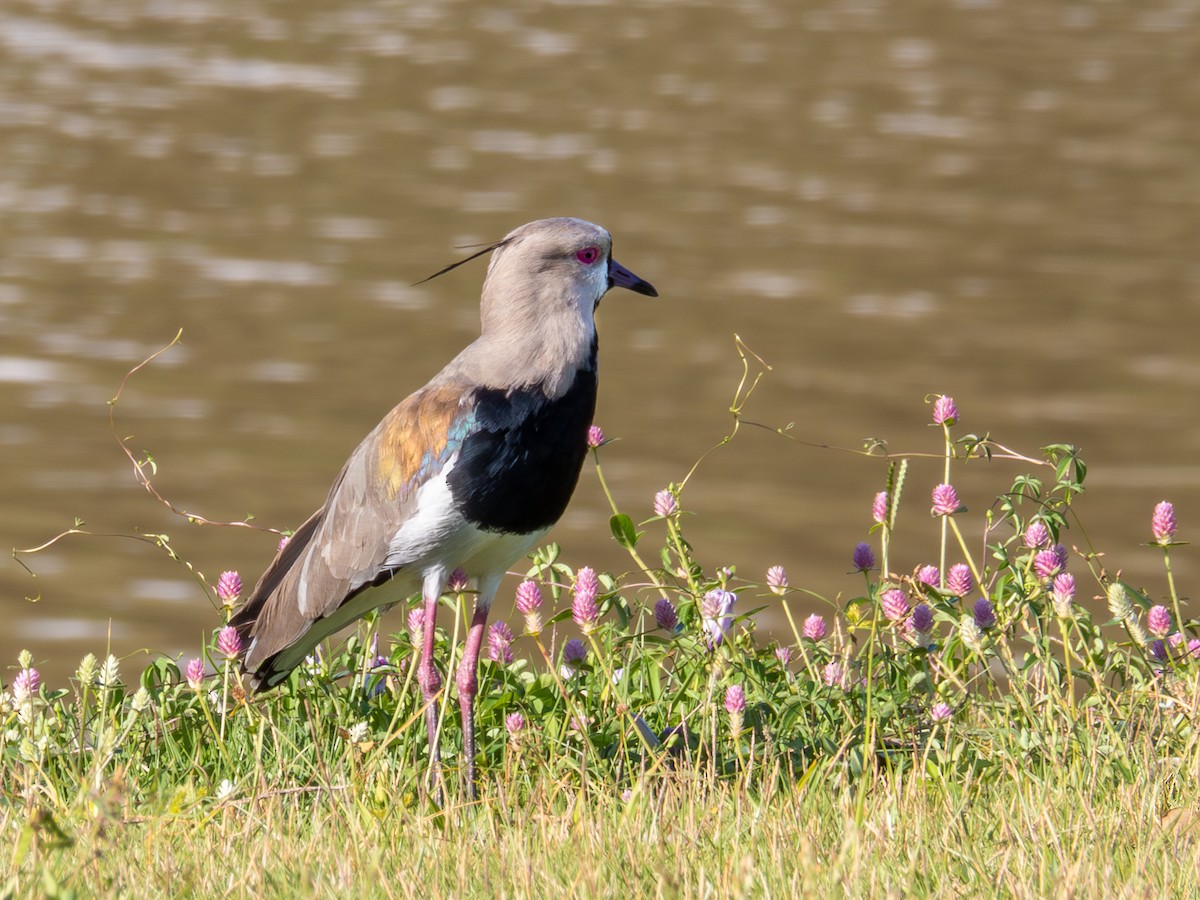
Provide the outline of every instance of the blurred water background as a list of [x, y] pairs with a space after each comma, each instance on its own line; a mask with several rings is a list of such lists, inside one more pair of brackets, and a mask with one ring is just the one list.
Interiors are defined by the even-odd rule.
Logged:
[[[648, 516], [652, 497], [729, 429], [728, 405], [740, 373], [733, 333], [772, 365], [745, 414], [807, 442], [855, 448], [875, 436], [897, 451], [939, 451], [924, 396], [943, 391], [957, 398], [964, 431], [985, 432], [1027, 453], [1055, 440], [1080, 444], [1092, 470], [1069, 543], [1093, 543], [1134, 582], [1164, 592], [1159, 555], [1142, 547], [1155, 501], [1175, 500], [1184, 537], [1199, 528], [1200, 259], [1200, 5], [1193, 0], [1046, 4], [1040, 0], [558, 3], [145, 0], [5, 0], [0, 22], [0, 545], [30, 548], [82, 519], [97, 534], [170, 533], [175, 550], [211, 578], [234, 567], [251, 583], [275, 549], [271, 534], [186, 525], [140, 490], [107, 425], [108, 404], [127, 370], [183, 329], [183, 342], [137, 376], [117, 407], [118, 431], [157, 460], [156, 486], [180, 507], [212, 518], [294, 528], [318, 505], [345, 456], [380, 416], [476, 335], [482, 260], [417, 288], [411, 283], [519, 224], [545, 215], [581, 215], [612, 230], [618, 260], [659, 287], [658, 301], [616, 291], [601, 305], [601, 425], [618, 442], [604, 450], [605, 474], [633, 517]], [[793, 583], [834, 598], [860, 588], [848, 556], [866, 533], [885, 464], [748, 429], [703, 464], [685, 495], [688, 534], [706, 565], [732, 564], [747, 578], [783, 563]], [[41, 576], [35, 583], [13, 559], [0, 559], [0, 659], [6, 667], [27, 646], [44, 671], [62, 677], [85, 651], [195, 653], [218, 616], [189, 573], [151, 544], [115, 537], [72, 537], [25, 561]], [[608, 536], [606, 502], [590, 470], [556, 533], [569, 562], [625, 571], [630, 561]], [[911, 468], [894, 563], [903, 570], [935, 559], [937, 528], [926, 516], [939, 464], [919, 461]], [[1000, 461], [972, 464], [955, 477], [977, 543], [984, 510], [1021, 468]], [[1176, 562], [1185, 593], [1197, 572], [1185, 548]]]

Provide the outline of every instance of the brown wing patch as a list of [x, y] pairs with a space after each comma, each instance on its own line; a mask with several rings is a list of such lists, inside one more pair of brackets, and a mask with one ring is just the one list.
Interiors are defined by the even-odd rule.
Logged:
[[377, 470], [380, 481], [390, 499], [404, 498], [414, 483], [422, 481], [440, 467], [456, 442], [462, 439], [456, 434], [466, 412], [462, 407], [463, 387], [455, 383], [425, 389], [412, 395], [391, 411], [381, 424], [377, 446]]

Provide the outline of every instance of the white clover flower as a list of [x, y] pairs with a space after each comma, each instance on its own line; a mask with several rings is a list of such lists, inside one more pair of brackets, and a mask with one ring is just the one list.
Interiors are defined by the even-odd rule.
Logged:
[[131, 708], [134, 713], [140, 713], [144, 711], [149, 704], [150, 698], [149, 694], [145, 687], [141, 686], [133, 696], [131, 700]]
[[363, 720], [352, 725], [348, 730], [350, 743], [355, 744], [359, 744], [366, 740], [369, 731], [368, 724]]
[[982, 647], [982, 632], [972, 616], [963, 616], [960, 622], [959, 631], [962, 640], [965, 646], [970, 650], [978, 652]]
[[235, 793], [235, 784], [229, 779], [224, 779], [218, 787], [216, 794], [216, 798], [218, 802], [222, 802], [230, 798]]
[[119, 662], [114, 655], [109, 654], [104, 663], [101, 667], [98, 680], [100, 685], [105, 688], [110, 688], [120, 683]]
[[97, 660], [93, 653], [88, 653], [82, 659], [76, 673], [76, 677], [81, 686], [90, 686], [94, 681], [97, 665]]

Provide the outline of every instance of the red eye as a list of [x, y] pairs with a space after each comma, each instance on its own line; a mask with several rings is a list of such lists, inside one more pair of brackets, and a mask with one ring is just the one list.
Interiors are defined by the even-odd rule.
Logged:
[[594, 263], [600, 258], [601, 254], [598, 248], [593, 246], [589, 246], [576, 252], [576, 258], [585, 265], [590, 265]]

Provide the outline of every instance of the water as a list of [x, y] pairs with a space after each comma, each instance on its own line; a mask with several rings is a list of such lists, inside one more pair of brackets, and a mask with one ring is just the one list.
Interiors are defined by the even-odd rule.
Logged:
[[[802, 8], [764, 2], [647, 4], [315, 3], [10, 0], [0, 12], [0, 524], [0, 544], [31, 548], [82, 519], [95, 537], [72, 536], [33, 556], [0, 564], [1, 660], [28, 646], [48, 672], [66, 673], [84, 651], [193, 653], [217, 617], [193, 577], [151, 541], [109, 535], [170, 534], [172, 548], [210, 578], [233, 567], [251, 581], [271, 555], [276, 538], [244, 529], [188, 526], [139, 488], [108, 424], [109, 405], [127, 371], [183, 329], [183, 341], [132, 379], [115, 410], [115, 431], [156, 461], [155, 487], [180, 508], [213, 519], [293, 528], [319, 504], [346, 454], [385, 411], [475, 336], [482, 261], [416, 288], [413, 282], [530, 218], [569, 213], [600, 222], [615, 234], [617, 259], [659, 287], [659, 301], [614, 292], [603, 304], [600, 424], [619, 441], [604, 451], [605, 474], [634, 518], [731, 426], [726, 410], [741, 372], [734, 333], [771, 364], [745, 415], [773, 428], [792, 422], [797, 444], [752, 426], [702, 464], [685, 494], [688, 533], [703, 561], [758, 578], [769, 564], [786, 564], [792, 581], [832, 598], [858, 589], [847, 556], [865, 533], [885, 464], [812, 444], [854, 448], [877, 436], [896, 451], [938, 452], [925, 395], [953, 393], [968, 431], [985, 432], [1027, 454], [1054, 440], [1079, 444], [1093, 470], [1071, 543], [1091, 541], [1138, 583], [1164, 591], [1156, 554], [1141, 548], [1155, 501], [1175, 500], [1185, 529], [1200, 518], [1200, 368], [1192, 343], [1200, 323], [1200, 98], [1192, 88], [1200, 15], [1194, 2], [1049, 6], [1031, 1], [888, 5], [860, 0]], [[557, 533], [570, 561], [624, 571], [630, 564], [607, 536], [606, 502], [590, 471]], [[923, 516], [938, 464], [914, 461], [895, 560], [903, 570], [933, 558], [935, 528]], [[956, 479], [976, 544], [981, 513], [1022, 468], [998, 461], [971, 465]], [[1177, 569], [1185, 586], [1195, 570], [1182, 550]]]

